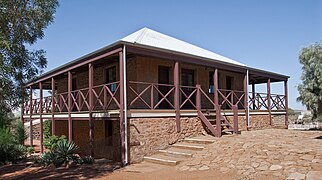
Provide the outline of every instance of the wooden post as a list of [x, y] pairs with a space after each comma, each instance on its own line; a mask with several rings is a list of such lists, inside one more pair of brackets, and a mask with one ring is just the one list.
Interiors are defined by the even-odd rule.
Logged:
[[239, 133], [238, 128], [238, 109], [237, 105], [234, 105], [232, 106], [233, 110], [234, 118], [233, 119], [234, 123], [233, 121], [234, 127], [233, 126], [234, 129], [234, 133], [237, 134]]
[[30, 91], [29, 99], [30, 103], [29, 105], [30, 105], [29, 109], [30, 113], [30, 120], [29, 124], [30, 122], [29, 134], [30, 142], [30, 146], [33, 147], [33, 126], [32, 122], [33, 106], [32, 92], [32, 88], [31, 86], [29, 87]]
[[288, 80], [285, 80], [284, 83], [284, 93], [285, 97], [284, 95], [285, 101], [285, 112], [286, 110], [285, 119], [285, 127], [288, 128], [288, 84], [287, 86]]
[[73, 139], [73, 130], [71, 113], [72, 107], [72, 101], [71, 97], [72, 85], [72, 74], [69, 70], [68, 72], [68, 136], [70, 143]]
[[124, 71], [123, 56], [123, 52], [119, 52], [119, 64], [120, 88], [120, 127], [121, 145], [121, 160], [123, 167], [125, 164], [125, 140], [124, 142], [125, 134], [125, 130], [124, 123], [125, 119], [124, 114], [124, 90], [125, 92], [124, 85]]
[[201, 98], [200, 89], [201, 87], [198, 83], [196, 86], [197, 90], [196, 99], [196, 105], [198, 113], [200, 110], [201, 112]]
[[55, 81], [53, 77], [51, 80], [52, 94], [52, 95], [51, 99], [52, 97], [51, 106], [51, 113], [52, 119], [51, 117], [52, 123], [51, 123], [52, 125], [52, 135], [55, 135], [55, 120], [54, 116], [55, 106]]
[[268, 111], [269, 115], [270, 125], [272, 125], [272, 121], [271, 110], [271, 97], [270, 84], [271, 80], [270, 82], [270, 77], [267, 82], [267, 103]]
[[249, 119], [248, 114], [249, 116], [248, 111], [249, 111], [248, 106], [248, 89], [247, 91], [248, 87], [247, 78], [247, 74], [245, 74], [244, 77], [244, 95], [245, 93], [244, 98], [244, 103], [245, 115], [246, 119], [247, 131], [249, 126], [248, 121], [248, 117]]
[[175, 61], [173, 73], [174, 81], [175, 92], [174, 93], [174, 102], [176, 117], [176, 124], [177, 132], [179, 132], [181, 131], [180, 120], [180, 89], [179, 91], [180, 85], [179, 66], [179, 62], [177, 61]]
[[221, 137], [222, 130], [221, 129], [221, 113], [220, 111], [221, 107], [219, 106], [218, 91], [218, 70], [217, 67], [214, 71], [213, 80], [214, 78], [214, 96], [216, 116], [216, 127], [217, 137]]
[[88, 73], [89, 79], [88, 84], [89, 102], [89, 134], [90, 152], [91, 156], [94, 157], [94, 124], [92, 115], [93, 107], [93, 64], [91, 63], [89, 63], [88, 69]]
[[252, 83], [252, 95], [253, 105], [253, 109], [254, 111], [256, 107], [255, 102], [256, 102], [255, 99], [255, 91], [256, 91], [255, 87], [255, 83], [253, 81]]
[[153, 93], [154, 89], [153, 84], [151, 84], [150, 97], [150, 109], [153, 110], [154, 108], [154, 94]]
[[[23, 118], [24, 114], [24, 108], [25, 110], [24, 105], [24, 97], [23, 93], [24, 95], [23, 90], [21, 87], [22, 104], [21, 102], [21, 121], [24, 127], [24, 116]], [[22, 145], [25, 145], [25, 143], [23, 140]]]
[[43, 149], [44, 151], [43, 146], [43, 120], [42, 116], [43, 110], [43, 91], [42, 82], [39, 82], [40, 99], [39, 105], [40, 121], [40, 153], [43, 153]]

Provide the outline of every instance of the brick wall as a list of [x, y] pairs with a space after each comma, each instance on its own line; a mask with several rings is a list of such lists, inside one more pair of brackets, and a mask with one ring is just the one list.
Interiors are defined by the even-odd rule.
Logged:
[[174, 143], [183, 139], [187, 137], [199, 135], [202, 133], [203, 127], [201, 121], [197, 117], [193, 117], [189, 118], [188, 117], [184, 118], [181, 118], [181, 132], [177, 133], [176, 128], [175, 118], [130, 118], [129, 135], [129, 141], [130, 149], [129, 154], [131, 163], [134, 163], [142, 161], [144, 156], [154, 154], [158, 149], [163, 149]]

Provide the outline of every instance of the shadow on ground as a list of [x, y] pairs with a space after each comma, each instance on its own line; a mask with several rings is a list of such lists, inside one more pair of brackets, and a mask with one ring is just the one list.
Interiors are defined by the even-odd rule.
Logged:
[[0, 168], [0, 179], [57, 179], [77, 179], [84, 178], [88, 179], [93, 178], [98, 178], [106, 175], [112, 172], [120, 167], [119, 165], [115, 164], [97, 163], [90, 165], [84, 165], [68, 168], [70, 169], [62, 168], [51, 168], [33, 167], [25, 163], [21, 162], [21, 163], [10, 165], [5, 165]]
[[322, 139], [322, 136], [318, 136], [313, 139]]

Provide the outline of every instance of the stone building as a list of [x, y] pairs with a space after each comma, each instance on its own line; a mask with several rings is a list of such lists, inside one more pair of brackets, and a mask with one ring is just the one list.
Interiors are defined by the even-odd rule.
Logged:
[[[103, 157], [126, 164], [141, 161], [144, 156], [190, 136], [195, 136], [205, 132], [217, 137], [230, 133], [238, 133], [244, 130], [278, 125], [283, 126], [287, 125], [287, 84], [288, 76], [250, 67], [236, 61], [147, 28], [143, 28], [110, 45], [79, 58], [46, 73], [27, 83], [26, 88], [29, 88], [31, 93], [37, 88], [40, 92], [38, 98], [25, 99], [23, 106], [23, 121], [32, 123], [32, 120], [40, 119], [40, 131], [44, 118], [52, 121], [52, 134], [59, 135], [64, 135], [80, 146], [80, 154], [90, 154], [96, 157]], [[284, 82], [284, 94], [271, 94], [270, 86], [274, 82]], [[258, 94], [255, 90], [255, 84], [267, 83], [267, 92]], [[51, 95], [45, 97], [43, 90], [51, 90]], [[40, 133], [41, 145], [43, 140], [42, 133]], [[248, 89], [249, 84], [252, 88]]]

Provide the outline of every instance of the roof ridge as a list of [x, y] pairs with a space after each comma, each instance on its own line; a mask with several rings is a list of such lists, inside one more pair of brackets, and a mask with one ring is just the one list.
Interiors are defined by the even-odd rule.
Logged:
[[148, 30], [148, 28], [144, 27], [141, 33], [137, 38], [135, 41], [135, 43], [140, 43], [143, 38]]

